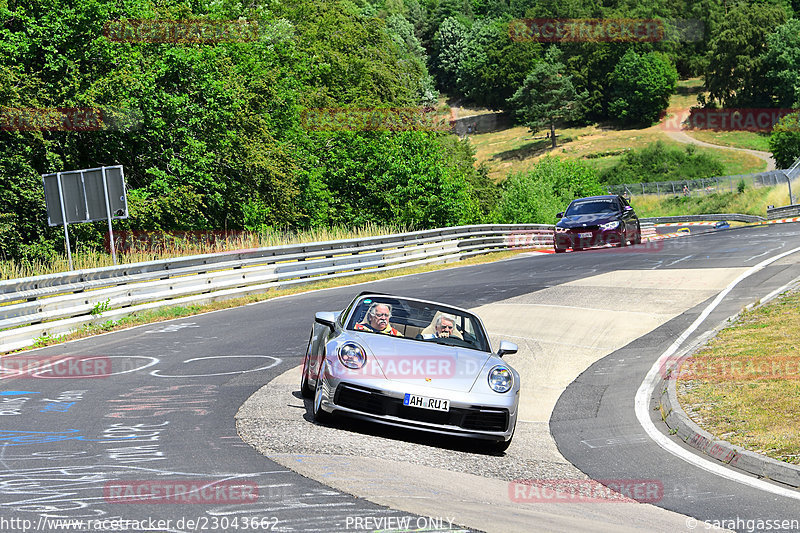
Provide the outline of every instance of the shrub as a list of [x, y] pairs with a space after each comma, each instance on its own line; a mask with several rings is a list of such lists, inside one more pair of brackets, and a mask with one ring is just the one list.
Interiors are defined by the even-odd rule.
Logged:
[[568, 203], [575, 198], [602, 194], [606, 193], [599, 183], [594, 169], [578, 161], [546, 157], [528, 172], [510, 175], [503, 185], [503, 193], [499, 203], [495, 219], [502, 223], [539, 223], [546, 224], [553, 223], [558, 212], [564, 210]]
[[601, 182], [608, 184], [629, 184], [633, 183], [687, 180], [719, 176], [724, 172], [724, 167], [721, 161], [706, 153], [700, 152], [691, 144], [684, 147], [671, 147], [659, 141], [638, 150], [632, 150], [626, 153], [618, 163], [602, 172], [600, 178]]

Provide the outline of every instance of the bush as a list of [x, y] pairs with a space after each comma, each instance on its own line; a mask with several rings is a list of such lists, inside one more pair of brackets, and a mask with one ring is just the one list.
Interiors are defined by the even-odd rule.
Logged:
[[784, 169], [789, 168], [800, 155], [800, 113], [792, 113], [783, 117], [773, 128], [772, 134], [769, 139], [769, 146], [778, 167]]
[[557, 213], [564, 210], [570, 201], [576, 198], [606, 193], [598, 182], [595, 170], [578, 161], [557, 159], [552, 157], [546, 157], [528, 172], [510, 175], [503, 185], [503, 192], [495, 218], [499, 223], [536, 223], [547, 224], [554, 223]]
[[626, 153], [617, 164], [601, 173], [600, 181], [609, 185], [698, 179], [719, 176], [724, 172], [724, 166], [722, 162], [707, 153], [700, 152], [692, 145], [687, 145], [683, 147], [670, 147], [659, 141], [638, 150], [632, 150]]

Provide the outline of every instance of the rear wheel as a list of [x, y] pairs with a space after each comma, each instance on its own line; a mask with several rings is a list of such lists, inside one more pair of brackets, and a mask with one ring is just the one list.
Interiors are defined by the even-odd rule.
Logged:
[[563, 253], [567, 250], [566, 249], [562, 248], [555, 248], [555, 253]]

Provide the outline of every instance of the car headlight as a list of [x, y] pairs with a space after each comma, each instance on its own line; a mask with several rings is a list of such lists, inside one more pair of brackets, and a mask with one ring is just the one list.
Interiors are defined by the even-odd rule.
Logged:
[[565, 233], [569, 231], [568, 228], [561, 227], [557, 226], [555, 226], [555, 231], [558, 233]]
[[509, 391], [513, 385], [513, 375], [510, 369], [505, 366], [499, 365], [492, 368], [488, 375], [488, 382], [491, 389], [499, 393], [504, 393]]
[[608, 230], [617, 228], [620, 224], [620, 221], [614, 221], [603, 224], [599, 226], [601, 230]]
[[338, 351], [338, 356], [341, 363], [346, 367], [352, 369], [359, 369], [363, 367], [366, 362], [366, 354], [363, 348], [357, 344], [349, 341], [341, 346]]

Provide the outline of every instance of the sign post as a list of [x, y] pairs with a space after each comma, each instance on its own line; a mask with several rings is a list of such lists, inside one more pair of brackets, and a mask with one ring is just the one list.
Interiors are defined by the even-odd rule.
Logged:
[[123, 169], [121, 165], [117, 165], [42, 175], [49, 226], [54, 226], [60, 224], [64, 225], [65, 238], [70, 270], [73, 268], [67, 224], [107, 220], [113, 261], [116, 265], [116, 256], [113, 236], [112, 219], [129, 217]]
[[73, 271], [73, 266], [71, 254], [71, 250], [68, 232], [68, 224], [66, 221], [65, 211], [63, 197], [64, 199], [62, 185], [61, 174], [60, 171], [57, 175], [58, 190], [59, 192], [60, 208], [62, 219], [64, 222], [64, 230], [66, 247], [68, 258], [69, 269]]

